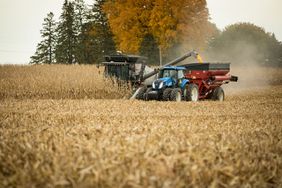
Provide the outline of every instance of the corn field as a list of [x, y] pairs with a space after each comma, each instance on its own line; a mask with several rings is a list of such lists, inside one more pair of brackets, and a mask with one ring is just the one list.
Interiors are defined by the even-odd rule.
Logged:
[[0, 98], [29, 99], [85, 99], [89, 98], [96, 99], [116, 99], [124, 97], [128, 92], [126, 88], [118, 87], [115, 80], [107, 79], [104, 78], [103, 73], [104, 72], [102, 67], [98, 68], [95, 66], [83, 65], [85, 66], [73, 65], [69, 66], [63, 65], [39, 65], [35, 66], [4, 66], [0, 67]]
[[[110, 80], [104, 80], [102, 70], [92, 66], [83, 66], [46, 65], [42, 66], [0, 66], [0, 187], [162, 187], [166, 188], [173, 187], [282, 187], [282, 75], [281, 69], [263, 68], [269, 75], [268, 80], [262, 84], [253, 84], [247, 85], [247, 81], [254, 83], [249, 80], [250, 74], [238, 78], [246, 83], [234, 83], [224, 86], [226, 98], [224, 102], [209, 101], [191, 102], [167, 102], [127, 100], [128, 90], [118, 87]], [[263, 80], [262, 74], [258, 76], [258, 80]]]

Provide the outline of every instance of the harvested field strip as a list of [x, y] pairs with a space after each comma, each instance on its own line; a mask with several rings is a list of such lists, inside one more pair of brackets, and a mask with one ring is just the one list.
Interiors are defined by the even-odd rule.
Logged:
[[226, 101], [222, 103], [206, 101], [197, 103], [151, 102], [121, 100], [23, 100], [6, 99], [1, 101], [0, 110], [1, 125], [0, 162], [0, 187], [15, 186], [29, 187], [33, 186], [102, 187], [186, 187], [200, 186], [239, 187], [243, 186], [262, 187], [281, 187], [282, 165], [282, 86], [271, 86], [270, 90], [246, 92], [242, 94], [228, 96]]
[[[42, 66], [0, 66], [0, 187], [209, 187], [282, 187], [282, 97], [281, 70], [268, 68], [262, 70], [250, 70], [256, 75], [246, 74], [240, 69], [240, 82], [224, 86], [226, 97], [225, 102], [203, 101], [195, 103], [184, 102], [178, 103], [166, 102], [126, 100], [121, 99], [128, 95], [128, 90], [119, 88], [109, 80], [105, 80], [99, 69], [94, 66], [86, 66], [47, 65]], [[269, 73], [267, 77], [258, 72]]]

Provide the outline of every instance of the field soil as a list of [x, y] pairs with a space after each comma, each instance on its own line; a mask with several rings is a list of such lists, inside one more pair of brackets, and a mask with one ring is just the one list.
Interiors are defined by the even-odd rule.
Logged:
[[255, 72], [244, 69], [234, 68], [233, 74], [239, 75], [239, 82], [224, 86], [226, 98], [224, 102], [209, 101], [191, 102], [167, 102], [127, 100], [129, 92], [124, 88], [119, 88], [109, 80], [105, 80], [97, 68], [92, 66], [6, 66], [0, 67], [0, 187], [282, 187], [282, 69], [263, 68], [257, 69], [256, 76], [250, 75]]

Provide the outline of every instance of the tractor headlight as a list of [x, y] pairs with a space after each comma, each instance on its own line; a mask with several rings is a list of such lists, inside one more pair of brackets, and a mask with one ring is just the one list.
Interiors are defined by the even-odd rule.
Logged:
[[152, 88], [155, 89], [155, 82], [152, 83]]
[[164, 85], [164, 82], [162, 82], [159, 84], [159, 88], [157, 89], [161, 89]]

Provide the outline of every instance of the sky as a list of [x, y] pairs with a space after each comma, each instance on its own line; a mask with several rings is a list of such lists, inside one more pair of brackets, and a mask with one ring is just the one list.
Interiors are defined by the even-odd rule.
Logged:
[[[55, 15], [56, 20], [58, 18], [61, 12], [62, 5], [64, 0], [0, 0], [0, 64], [27, 64], [35, 51], [37, 43], [41, 41], [40, 32], [42, 28], [42, 23], [48, 12], [52, 11]], [[262, 27], [268, 32], [273, 32], [276, 36], [278, 40], [282, 41], [282, 13], [281, 9], [282, 5], [282, 0], [207, 0], [207, 3], [210, 15], [211, 21], [216, 24], [219, 29], [223, 29], [228, 25], [239, 22], [250, 22]], [[94, 0], [84, 0], [88, 4], [93, 4]]]

